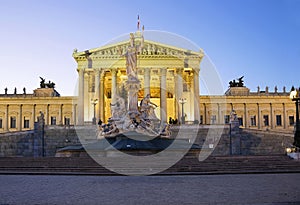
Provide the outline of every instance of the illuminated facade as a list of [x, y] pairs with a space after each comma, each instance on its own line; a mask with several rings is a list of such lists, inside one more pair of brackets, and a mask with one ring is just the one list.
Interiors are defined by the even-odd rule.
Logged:
[[[157, 105], [156, 114], [162, 121], [166, 121], [170, 118], [177, 119], [181, 122], [182, 110], [179, 100], [183, 98], [187, 100], [184, 105], [184, 114], [186, 123], [215, 124], [229, 123], [229, 116], [232, 110], [236, 111], [240, 124], [243, 128], [266, 130], [266, 129], [292, 132], [295, 120], [295, 105], [289, 98], [289, 94], [285, 90], [278, 92], [277, 87], [274, 92], [264, 91], [251, 92], [245, 87], [232, 87], [224, 95], [216, 96], [199, 96], [199, 76], [201, 65], [201, 61], [204, 55], [202, 51], [196, 52], [148, 40], [144, 40], [142, 49], [138, 52], [138, 75], [141, 85], [138, 95], [139, 100], [150, 93], [151, 101]], [[77, 63], [77, 70], [79, 78], [78, 97], [66, 97], [53, 94], [52, 88], [38, 89], [32, 94], [0, 94], [0, 132], [8, 132], [34, 129], [34, 123], [42, 111], [45, 116], [45, 125], [82, 125], [86, 123], [91, 123], [94, 116], [98, 120], [106, 121], [110, 116], [110, 105], [118, 95], [126, 99], [127, 92], [124, 83], [127, 79], [125, 54], [129, 44], [128, 40], [80, 52], [74, 49], [73, 57]], [[135, 33], [136, 44], [141, 43], [142, 38], [141, 31]]]

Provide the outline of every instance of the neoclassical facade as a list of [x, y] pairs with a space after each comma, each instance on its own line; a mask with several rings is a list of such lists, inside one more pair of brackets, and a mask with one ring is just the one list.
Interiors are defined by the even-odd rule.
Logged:
[[233, 109], [236, 113], [241, 127], [251, 129], [267, 130], [290, 131], [294, 129], [295, 117], [295, 104], [290, 100], [288, 91], [287, 93], [284, 88], [282, 92], [278, 92], [276, 87], [273, 92], [269, 92], [267, 87], [264, 91], [251, 92], [246, 87], [229, 88], [224, 96], [200, 96], [200, 123], [205, 124], [223, 124], [229, 122], [229, 115]]
[[43, 95], [40, 95], [35, 92], [31, 94], [6, 94], [0, 94], [0, 132], [9, 132], [30, 130], [34, 129], [34, 122], [37, 122], [38, 117], [43, 113], [45, 117], [45, 125], [71, 125], [75, 124], [76, 114], [76, 97], [62, 97], [58, 95], [54, 95], [55, 91], [49, 88], [50, 89], [40, 89], [34, 90]]
[[[142, 32], [138, 31], [135, 34], [135, 44], [141, 47], [137, 55], [138, 63], [138, 78], [141, 82], [141, 86], [138, 95], [139, 101], [149, 93], [151, 97], [151, 101], [157, 105], [160, 112], [157, 112], [158, 117], [163, 121], [167, 121], [168, 117], [180, 119], [181, 111], [179, 104], [179, 99], [187, 99], [186, 108], [187, 120], [191, 121], [200, 120], [199, 115], [199, 79], [200, 63], [203, 57], [203, 51], [196, 52], [185, 49], [143, 39]], [[105, 46], [80, 52], [74, 51], [73, 56], [78, 65], [77, 69], [79, 77], [78, 114], [78, 124], [82, 124], [87, 121], [93, 118], [95, 104], [95, 118], [106, 121], [110, 116], [110, 104], [115, 102], [116, 95], [126, 99], [126, 90], [125, 81], [127, 80], [126, 69], [126, 61], [125, 56], [129, 46], [129, 36], [128, 40]]]
[[[241, 127], [252, 129], [285, 131], [292, 132], [295, 121], [295, 104], [289, 98], [289, 93], [284, 90], [280, 92], [275, 88], [273, 92], [265, 91], [250, 92], [245, 86], [229, 88], [224, 95], [214, 96], [210, 95], [204, 96], [199, 96], [199, 85], [201, 62], [204, 54], [201, 50], [197, 52], [144, 39], [141, 31], [136, 31], [135, 36], [135, 44], [140, 46], [138, 53], [138, 78], [141, 82], [138, 97], [139, 101], [149, 93], [152, 101], [157, 105], [156, 114], [162, 121], [168, 121], [169, 118], [178, 119], [180, 124], [182, 113], [185, 117], [186, 123], [214, 124], [223, 124], [229, 122], [230, 113], [234, 110], [238, 117]], [[79, 81], [78, 96], [59, 96], [53, 88], [38, 88], [31, 94], [14, 94], [0, 93], [0, 132], [8, 132], [30, 130], [34, 128], [34, 123], [41, 112], [45, 115], [45, 125], [83, 125], [87, 123], [91, 123], [94, 118], [106, 122], [111, 115], [109, 106], [114, 103], [117, 96], [127, 99], [127, 89], [124, 82], [127, 80], [125, 55], [129, 45], [129, 36], [127, 40], [80, 52], [74, 49], [73, 57], [77, 63], [77, 69]], [[182, 110], [181, 98], [187, 102], [183, 105], [184, 114]]]

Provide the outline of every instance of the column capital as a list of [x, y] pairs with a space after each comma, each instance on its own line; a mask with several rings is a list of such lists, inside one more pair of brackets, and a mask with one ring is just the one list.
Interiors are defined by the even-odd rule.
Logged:
[[151, 69], [152, 68], [146, 67], [144, 68], [143, 68], [145, 73], [148, 72], [146, 73], [150, 73]]
[[182, 68], [176, 68], [176, 74], [178, 74], [182, 75], [182, 73], [184, 69]]
[[105, 75], [105, 70], [101, 70], [100, 75], [100, 80], [103, 81], [104, 81]]
[[78, 66], [77, 71], [77, 72], [81, 73], [79, 72], [83, 73], [85, 70], [86, 69], [81, 67], [80, 69]]
[[94, 68], [94, 71], [96, 75], [100, 75], [101, 71], [101, 69], [100, 68], [96, 68], [95, 70]]
[[111, 68], [110, 70], [113, 75], [116, 75], [117, 74], [117, 70], [119, 69], [115, 68]]
[[194, 66], [193, 70], [194, 74], [199, 74], [200, 70], [200, 68], [195, 68]]
[[166, 75], [167, 71], [167, 68], [160, 68], [161, 75]]

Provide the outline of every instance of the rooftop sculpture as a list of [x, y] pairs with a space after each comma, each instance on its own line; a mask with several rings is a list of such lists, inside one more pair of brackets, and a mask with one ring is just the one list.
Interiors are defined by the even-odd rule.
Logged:
[[236, 80], [239, 82], [235, 82], [237, 81], [235, 80], [229, 82], [229, 87], [244, 87], [244, 81], [243, 80], [244, 76], [241, 77]]
[[55, 88], [55, 83], [50, 81], [49, 79], [48, 83], [45, 83], [45, 78], [40, 77], [41, 81], [40, 82], [40, 88]]

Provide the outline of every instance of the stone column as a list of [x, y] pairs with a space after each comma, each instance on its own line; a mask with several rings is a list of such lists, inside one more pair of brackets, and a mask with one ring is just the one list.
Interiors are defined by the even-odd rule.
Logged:
[[31, 128], [34, 129], [35, 117], [35, 110], [36, 104], [33, 104], [32, 109], [32, 117]]
[[270, 103], [270, 128], [273, 129], [274, 128], [273, 117], [273, 112], [272, 103]]
[[203, 103], [204, 110], [203, 121], [202, 123], [205, 124], [207, 124], [207, 113], [206, 115], [207, 111], [206, 105], [207, 104]]
[[248, 125], [248, 119], [247, 110], [246, 103], [244, 103], [244, 112], [245, 124], [245, 128], [246, 128], [250, 127]]
[[258, 129], [261, 129], [261, 123], [260, 114], [260, 110], [259, 103], [257, 103], [258, 117], [257, 116], [258, 120]]
[[94, 70], [95, 72], [95, 89], [94, 87], [95, 92], [94, 99], [97, 99], [98, 101], [98, 102], [95, 107], [96, 110], [95, 111], [96, 123], [99, 119], [100, 107], [100, 69], [96, 69]]
[[91, 105], [92, 107], [91, 100], [89, 94], [89, 74], [87, 71], [84, 75], [84, 121], [92, 121], [92, 117], [93, 117], [91, 114]]
[[218, 116], [217, 123], [220, 124], [221, 124], [221, 116], [220, 105], [221, 104], [217, 103], [218, 111]]
[[150, 95], [150, 70], [151, 72], [150, 68], [144, 68], [144, 97], [146, 97], [149, 93]]
[[112, 89], [111, 87], [112, 101], [110, 102], [115, 103], [116, 99], [117, 91], [117, 69], [113, 69], [115, 68], [111, 69], [112, 81]]
[[19, 109], [19, 121], [18, 130], [21, 131], [22, 129], [22, 106], [24, 105], [20, 104]]
[[160, 112], [161, 122], [162, 124], [167, 122], [167, 93], [166, 88], [167, 90], [166, 79], [167, 69], [165, 68], [161, 68], [160, 83]]
[[105, 111], [104, 106], [105, 108], [104, 93], [104, 84], [105, 74], [104, 70], [101, 71], [100, 82], [100, 90], [99, 88], [100, 92], [99, 101], [100, 119], [104, 122], [106, 121], [104, 121], [105, 119]]
[[181, 118], [181, 111], [179, 103], [179, 99], [184, 96], [182, 96], [183, 90], [183, 81], [182, 76], [183, 68], [177, 68], [176, 71], [176, 77], [175, 81], [176, 85], [175, 98], [175, 104], [176, 116], [179, 122]]
[[77, 104], [73, 104], [73, 109], [72, 114], [73, 122], [70, 122], [74, 124], [72, 125], [77, 125], [77, 121], [78, 123], [77, 118]]
[[9, 129], [9, 105], [6, 105], [5, 118], [6, 118], [4, 126], [4, 131], [8, 131]]
[[194, 68], [193, 71], [194, 71], [193, 76], [194, 95], [194, 120], [199, 122], [200, 120], [200, 108], [199, 104], [200, 94], [199, 89], [200, 91], [199, 86], [199, 73], [200, 69], [198, 68]]
[[59, 120], [58, 118], [59, 122], [59, 125], [63, 125], [64, 124], [63, 117], [63, 104], [61, 104], [59, 108]]
[[75, 124], [82, 125], [84, 124], [84, 69], [81, 69], [77, 72], [79, 72], [79, 87], [78, 92], [79, 90], [78, 97], [78, 116], [77, 123]]
[[283, 105], [283, 129], [286, 129], [287, 125], [286, 127], [286, 114], [285, 103], [281, 104]]
[[49, 106], [51, 105], [47, 104], [46, 107], [45, 120], [45, 125], [49, 125], [50, 124], [49, 121]]

